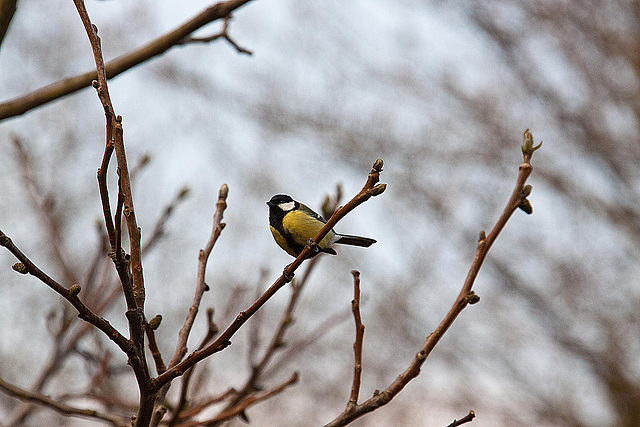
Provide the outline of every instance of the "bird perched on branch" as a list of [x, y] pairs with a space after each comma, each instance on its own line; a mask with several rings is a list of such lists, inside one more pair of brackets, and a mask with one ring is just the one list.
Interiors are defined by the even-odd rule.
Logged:
[[[269, 216], [270, 230], [279, 246], [292, 256], [297, 257], [309, 241], [315, 237], [325, 224], [326, 220], [305, 205], [294, 200], [289, 195], [279, 194], [273, 196], [267, 203], [269, 207]], [[327, 234], [317, 245], [317, 250], [312, 256], [322, 252], [336, 255], [335, 250], [331, 247], [334, 243], [366, 247], [370, 246], [377, 241], [370, 238], [358, 236], [339, 234], [331, 229]]]

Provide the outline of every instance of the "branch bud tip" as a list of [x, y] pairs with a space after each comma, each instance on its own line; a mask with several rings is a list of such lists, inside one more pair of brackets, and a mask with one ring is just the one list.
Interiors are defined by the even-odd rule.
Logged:
[[80, 293], [81, 289], [81, 286], [77, 284], [73, 284], [69, 289], [70, 294], [74, 296], [76, 296]]
[[523, 135], [524, 141], [522, 147], [522, 151], [523, 155], [531, 155], [538, 149], [542, 146], [542, 141], [536, 146], [534, 146], [534, 139], [532, 134], [529, 129], [526, 129]]
[[220, 188], [218, 196], [219, 198], [226, 199], [228, 195], [229, 188], [227, 184], [225, 182]]
[[160, 325], [162, 320], [162, 316], [161, 315], [157, 315], [151, 319], [148, 323], [149, 327], [153, 330], [156, 330]]

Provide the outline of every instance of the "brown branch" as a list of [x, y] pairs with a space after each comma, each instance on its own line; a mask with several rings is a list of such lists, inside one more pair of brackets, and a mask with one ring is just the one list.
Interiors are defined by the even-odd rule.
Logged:
[[95, 326], [103, 332], [127, 354], [131, 354], [131, 349], [130, 342], [121, 334], [105, 319], [98, 316], [89, 309], [78, 297], [76, 292], [79, 292], [79, 286], [73, 285], [70, 290], [64, 287], [41, 270], [25, 255], [15, 245], [9, 237], [0, 230], [0, 246], [6, 247], [26, 268], [26, 272], [37, 278], [63, 297], [77, 309], [80, 318]]
[[362, 323], [360, 311], [360, 274], [357, 270], [353, 270], [352, 273], [354, 277], [354, 299], [352, 302], [352, 310], [354, 317], [356, 333], [356, 336], [354, 344], [354, 370], [353, 381], [350, 398], [346, 410], [349, 411], [351, 407], [357, 405], [361, 381], [362, 365], [362, 351], [365, 327]]
[[[214, 21], [226, 17], [233, 11], [243, 6], [251, 0], [230, 0], [213, 5], [207, 8], [169, 33], [163, 35], [141, 47], [108, 62], [104, 68], [107, 78], [111, 79], [124, 72], [150, 59], [160, 55], [180, 43], [183, 39], [199, 29]], [[61, 80], [19, 97], [0, 104], [0, 121], [23, 114], [33, 109], [90, 86], [97, 76], [96, 69], [83, 74]]]
[[0, 389], [9, 395], [26, 402], [35, 403], [44, 407], [49, 408], [64, 415], [103, 420], [108, 422], [114, 426], [125, 427], [130, 424], [127, 420], [99, 412], [95, 410], [78, 408], [67, 405], [49, 397], [38, 393], [34, 393], [11, 384], [0, 378]]
[[[157, 344], [155, 337], [155, 329], [160, 325], [161, 316], [157, 316], [148, 323], [145, 323], [145, 331], [149, 341], [148, 345], [156, 366], [156, 372], [159, 373], [164, 372], [166, 369], [162, 356]], [[153, 327], [149, 325], [153, 323]]]
[[17, 0], [0, 0], [0, 45], [1, 45], [7, 32], [13, 17], [15, 13], [16, 9]]
[[[237, 392], [232, 388], [219, 395], [212, 396], [205, 399], [200, 403], [188, 409], [184, 410], [180, 413], [180, 418], [187, 420], [192, 418], [200, 413], [212, 405], [222, 402]], [[170, 423], [169, 425], [176, 425], [175, 423], [173, 424]], [[188, 371], [193, 372], [192, 371], [193, 368]]]
[[[282, 275], [248, 308], [240, 313], [236, 318], [216, 340], [204, 349], [195, 351], [182, 361], [154, 380], [154, 386], [158, 389], [175, 378], [183, 374], [185, 370], [207, 357], [220, 351], [230, 345], [230, 339], [240, 328], [254, 314], [281, 288], [289, 281], [295, 271], [300, 265], [312, 252], [311, 246], [307, 245], [293, 262], [286, 267]], [[386, 184], [375, 185], [379, 182], [379, 175], [382, 170], [383, 161], [379, 158], [374, 164], [362, 189], [354, 198], [343, 207], [339, 208], [331, 217], [313, 240], [316, 246], [333, 227], [336, 223], [353, 209], [373, 196], [381, 194], [386, 189]]]
[[263, 375], [267, 366], [278, 350], [282, 349], [285, 345], [284, 340], [285, 333], [293, 323], [293, 315], [303, 288], [309, 278], [312, 271], [322, 257], [315, 257], [310, 260], [303, 276], [299, 282], [294, 280], [292, 283], [292, 291], [287, 306], [284, 311], [278, 327], [264, 353], [260, 361], [252, 367], [251, 374], [240, 391], [234, 394], [232, 398], [225, 406], [220, 413], [221, 414], [233, 411], [236, 406], [241, 404], [250, 395], [260, 388], [258, 381]]
[[[211, 234], [204, 249], [200, 250], [198, 258], [198, 268], [196, 288], [194, 298], [183, 325], [179, 333], [175, 352], [169, 364], [169, 368], [173, 367], [183, 358], [187, 351], [187, 341], [199, 309], [203, 294], [209, 288], [205, 282], [206, 270], [207, 262], [215, 244], [226, 224], [222, 222], [224, 212], [227, 207], [228, 185], [224, 184], [219, 188], [218, 198], [216, 205], [216, 210], [213, 217], [213, 226]], [[169, 384], [168, 382], [160, 391], [156, 399], [153, 424], [157, 424], [166, 410], [162, 407], [162, 403], [165, 399]], [[165, 371], [157, 373], [161, 374]]]
[[198, 267], [196, 291], [194, 297], [192, 305], [185, 320], [184, 324], [179, 333], [178, 342], [175, 352], [170, 362], [169, 367], [173, 367], [183, 358], [187, 351], [187, 340], [199, 309], [202, 297], [207, 288], [205, 281], [207, 262], [215, 244], [226, 224], [222, 222], [224, 212], [227, 207], [226, 201], [228, 194], [228, 188], [227, 184], [223, 184], [219, 190], [215, 213], [213, 219], [213, 226], [211, 234], [205, 248], [199, 252], [198, 261]]
[[214, 418], [206, 421], [181, 424], [181, 427], [204, 426], [213, 426], [230, 419], [242, 413], [251, 406], [255, 405], [255, 404], [268, 399], [280, 393], [298, 381], [298, 373], [294, 373], [290, 378], [281, 384], [265, 392], [250, 396], [232, 409], [221, 413]]
[[71, 268], [68, 262], [69, 259], [60, 230], [60, 220], [54, 215], [52, 202], [44, 194], [35, 174], [31, 158], [21, 139], [13, 135], [12, 140], [17, 151], [18, 156], [22, 169], [24, 185], [34, 206], [45, 224], [50, 244], [55, 260], [63, 274], [64, 279], [68, 284], [78, 283], [77, 273]]
[[[144, 311], [145, 293], [141, 258], [141, 233], [136, 221], [131, 184], [124, 145], [122, 118], [116, 115], [115, 123], [110, 119], [115, 112], [108, 92], [107, 78], [98, 30], [96, 26], [92, 24], [83, 0], [73, 0], [89, 39], [97, 70], [97, 82], [93, 83], [106, 114], [107, 125], [112, 124], [113, 128], [114, 146], [118, 168], [119, 182], [123, 202], [123, 211], [126, 221], [129, 240], [131, 277], [130, 283], [121, 273], [123, 289], [128, 308], [126, 314], [129, 324], [131, 347], [127, 354], [138, 383], [140, 394], [140, 407], [134, 424], [146, 426], [150, 420], [156, 392], [150, 388], [151, 377], [146, 360], [144, 341], [145, 332], [144, 327], [145, 322]], [[116, 234], [116, 246], [114, 256], [116, 263], [116, 268], [122, 268], [122, 260]], [[107, 148], [109, 144], [109, 129], [107, 129]], [[119, 221], [120, 212], [116, 211], [116, 220]], [[115, 229], [115, 234], [120, 231]]]
[[[180, 416], [187, 403], [187, 394], [189, 389], [189, 385], [195, 368], [195, 366], [187, 371], [183, 377], [180, 392], [178, 403], [173, 410], [173, 414], [167, 425], [172, 426], [177, 423]], [[213, 309], [209, 308], [206, 313], [208, 326], [207, 332], [198, 348], [201, 349], [205, 347], [215, 336], [219, 331], [219, 330], [213, 319]], [[223, 399], [221, 398], [212, 400], [212, 403], [217, 403]], [[227, 394], [225, 394], [223, 398], [226, 398]]]
[[231, 15], [228, 15], [224, 20], [223, 27], [221, 31], [213, 35], [205, 37], [195, 37], [191, 36], [184, 39], [180, 44], [201, 43], [209, 43], [218, 39], [223, 38], [236, 49], [238, 53], [252, 55], [253, 52], [237, 44], [231, 37], [228, 32], [228, 29], [231, 18]]
[[489, 235], [485, 236], [484, 231], [480, 233], [480, 237], [476, 252], [469, 271], [461, 290], [451, 308], [433, 333], [429, 335], [419, 351], [407, 369], [402, 373], [382, 392], [376, 391], [373, 396], [361, 404], [354, 406], [351, 411], [342, 413], [325, 426], [345, 426], [357, 418], [386, 404], [390, 401], [413, 379], [419, 375], [421, 367], [433, 349], [466, 306], [478, 302], [479, 298], [472, 290], [477, 275], [490, 248], [514, 212], [519, 208], [526, 210], [523, 206], [527, 196], [531, 190], [530, 186], [524, 186], [533, 169], [530, 163], [532, 155], [540, 146], [533, 146], [533, 137], [528, 128], [524, 133], [524, 143], [522, 147], [523, 157], [523, 162], [520, 166], [516, 184], [503, 212]]
[[186, 199], [189, 193], [189, 187], [185, 187], [181, 188], [174, 198], [164, 209], [161, 215], [156, 222], [150, 235], [141, 249], [143, 254], [145, 254], [154, 247], [157, 243], [165, 234], [165, 226], [176, 208], [176, 207]]
[[455, 420], [450, 424], [446, 427], [457, 427], [464, 424], [472, 421], [475, 417], [475, 413], [474, 411], [470, 411], [466, 416], [458, 420]]

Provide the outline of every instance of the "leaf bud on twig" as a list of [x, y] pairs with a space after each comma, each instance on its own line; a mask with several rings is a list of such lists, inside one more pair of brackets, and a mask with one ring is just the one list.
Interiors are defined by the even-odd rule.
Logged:
[[222, 199], [226, 199], [228, 195], [229, 188], [227, 184], [225, 182], [220, 188], [219, 192], [218, 197]]
[[80, 293], [81, 289], [81, 286], [77, 284], [73, 284], [69, 289], [70, 294], [74, 296], [76, 296]]
[[522, 146], [522, 151], [523, 155], [531, 155], [531, 154], [542, 146], [542, 142], [541, 141], [539, 145], [535, 146], [534, 145], [534, 139], [532, 134], [529, 129], [526, 129], [523, 136], [524, 138], [524, 142]]
[[162, 316], [161, 315], [157, 315], [151, 319], [148, 323], [149, 327], [153, 330], [156, 330], [160, 325], [162, 320]]
[[525, 198], [522, 201], [518, 207], [526, 213], [530, 215], [533, 211], [533, 208], [529, 200]]
[[373, 187], [370, 191], [371, 196], [377, 196], [381, 194], [386, 190], [387, 184], [383, 183], [381, 184], [379, 184]]
[[12, 264], [12, 269], [17, 272], [21, 274], [26, 274], [28, 273], [28, 269], [26, 265], [22, 263], [17, 263], [13, 265]]
[[480, 300], [480, 296], [475, 293], [474, 291], [470, 291], [467, 295], [466, 300], [467, 298], [467, 303], [471, 305], [478, 303]]

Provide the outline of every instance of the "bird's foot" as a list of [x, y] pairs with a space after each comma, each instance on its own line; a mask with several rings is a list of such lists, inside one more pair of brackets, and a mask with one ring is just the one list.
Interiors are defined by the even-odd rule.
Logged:
[[315, 243], [313, 239], [309, 239], [307, 243], [307, 244], [313, 253], [315, 255], [322, 251], [321, 250], [318, 244]]
[[284, 269], [282, 274], [285, 279], [287, 283], [292, 281], [294, 277], [294, 273], [288, 273], [288, 268], [289, 268], [291, 264], [288, 264]]

